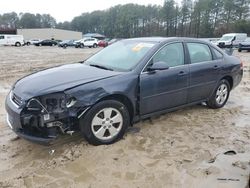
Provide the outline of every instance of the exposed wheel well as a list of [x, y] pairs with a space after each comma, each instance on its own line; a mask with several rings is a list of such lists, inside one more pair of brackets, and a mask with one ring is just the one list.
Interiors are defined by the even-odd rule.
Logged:
[[226, 76], [221, 79], [225, 79], [229, 82], [230, 86], [230, 89], [234, 88], [233, 87], [233, 80], [231, 76]]
[[128, 111], [130, 116], [130, 120], [132, 123], [134, 115], [134, 110], [132, 102], [131, 103], [130, 99], [123, 95], [119, 94], [112, 94], [114, 95], [110, 95], [101, 99], [100, 101], [107, 100], [116, 100], [124, 104], [128, 109]]

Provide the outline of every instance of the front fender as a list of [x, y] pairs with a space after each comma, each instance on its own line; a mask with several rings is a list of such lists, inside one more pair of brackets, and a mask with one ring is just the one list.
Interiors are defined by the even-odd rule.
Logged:
[[112, 95], [116, 95], [117, 94], [122, 95], [128, 98], [135, 109], [138, 95], [138, 76], [131, 74], [125, 74], [127, 75], [123, 75], [109, 78], [90, 83], [65, 91], [66, 94], [74, 97], [78, 100], [74, 107], [79, 109], [81, 111], [85, 110], [88, 107], [90, 107], [95, 104], [102, 99]]

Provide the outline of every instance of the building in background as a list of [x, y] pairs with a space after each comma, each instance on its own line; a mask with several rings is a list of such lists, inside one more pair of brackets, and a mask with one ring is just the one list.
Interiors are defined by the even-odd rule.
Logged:
[[0, 26], [0, 34], [10, 34], [14, 35], [17, 34], [17, 30], [15, 29], [5, 28], [1, 28]]
[[19, 35], [23, 35], [25, 40], [36, 39], [45, 39], [64, 40], [69, 40], [71, 39], [78, 40], [82, 38], [82, 34], [83, 33], [69, 30], [56, 29], [52, 28], [39, 28], [37, 29], [17, 29], [17, 34]]

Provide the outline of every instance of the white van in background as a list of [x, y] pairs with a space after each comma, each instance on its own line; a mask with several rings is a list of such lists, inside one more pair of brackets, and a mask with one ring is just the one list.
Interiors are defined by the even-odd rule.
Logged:
[[0, 46], [2, 45], [15, 46], [19, 46], [17, 47], [24, 45], [24, 39], [22, 35], [1, 35], [0, 33]]
[[236, 46], [238, 47], [241, 42], [245, 41], [246, 37], [247, 39], [247, 34], [245, 33], [227, 33], [229, 34], [224, 34], [216, 43], [217, 46], [222, 47], [230, 47], [232, 44], [232, 46]]

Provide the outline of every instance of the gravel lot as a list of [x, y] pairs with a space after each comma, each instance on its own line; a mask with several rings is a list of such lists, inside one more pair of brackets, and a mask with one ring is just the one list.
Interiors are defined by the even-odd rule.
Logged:
[[[30, 47], [0, 47], [0, 172], [0, 187], [79, 187], [126, 188], [130, 187], [151, 188], [168, 187], [172, 188], [207, 187], [244, 188], [248, 185], [250, 169], [250, 53], [233, 53], [241, 58], [244, 63], [244, 77], [240, 85], [233, 91], [226, 106], [218, 110], [209, 109], [203, 105], [199, 105], [177, 111], [141, 122], [130, 128], [122, 140], [112, 145], [106, 146], [91, 146], [78, 134], [71, 136], [66, 135], [61, 138], [53, 145], [48, 147], [37, 145], [16, 137], [14, 133], [10, 130], [5, 121], [6, 115], [4, 107], [4, 100], [13, 83], [22, 76], [42, 69], [59, 65], [81, 61], [100, 49], [81, 49], [69, 48], [65, 49], [54, 47]], [[226, 153], [228, 151], [235, 151]]]

